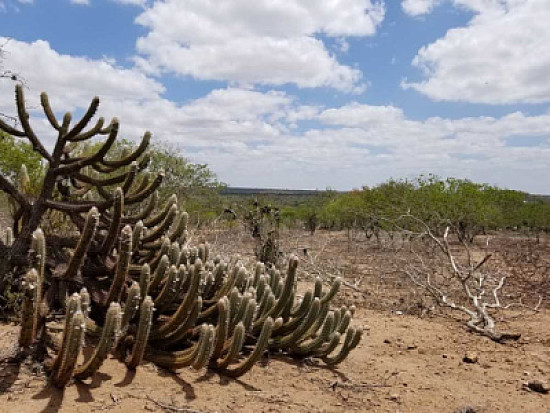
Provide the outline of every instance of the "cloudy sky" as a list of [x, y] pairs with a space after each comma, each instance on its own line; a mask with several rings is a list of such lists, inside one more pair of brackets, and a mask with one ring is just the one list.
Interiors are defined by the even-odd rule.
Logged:
[[[0, 0], [0, 43], [4, 52], [0, 63], [4, 69], [19, 73], [25, 82], [28, 104], [38, 128], [49, 143], [54, 139], [39, 111], [38, 94], [46, 90], [60, 117], [66, 111], [81, 113], [95, 94], [101, 98], [101, 115], [121, 119], [123, 137], [136, 140], [147, 130], [194, 162], [208, 163], [221, 180], [233, 186], [350, 189], [425, 173], [464, 178], [537, 193], [550, 194], [550, 0], [207, 0]], [[13, 115], [13, 84], [6, 80], [0, 81], [0, 112]]]

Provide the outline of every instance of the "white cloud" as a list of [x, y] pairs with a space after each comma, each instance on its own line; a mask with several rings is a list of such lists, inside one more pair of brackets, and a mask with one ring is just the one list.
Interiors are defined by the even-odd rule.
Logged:
[[[109, 99], [134, 99], [139, 100], [157, 97], [165, 88], [158, 82], [146, 76], [137, 70], [120, 68], [108, 60], [94, 60], [86, 58], [60, 54], [50, 47], [48, 42], [41, 40], [29, 43], [0, 37], [0, 44], [4, 44], [4, 67], [21, 75], [30, 89], [30, 95], [37, 95], [43, 90], [47, 90], [52, 96], [52, 101], [59, 101], [60, 105], [66, 109], [72, 109], [86, 105], [92, 97], [97, 94]], [[11, 85], [2, 82], [1, 90], [4, 95], [7, 88], [11, 89]]]
[[[90, 59], [59, 54], [43, 41], [28, 43], [13, 40], [8, 43], [5, 65], [23, 73], [27, 83], [26, 96], [36, 130], [51, 144], [53, 135], [45, 120], [40, 116], [39, 91], [46, 90], [55, 109], [77, 111], [75, 118], [96, 94], [101, 97], [100, 114], [108, 118], [118, 116], [121, 122], [121, 138], [136, 139], [146, 130], [151, 130], [155, 140], [170, 143], [193, 161], [209, 164], [221, 179], [233, 185], [303, 188], [323, 188], [328, 187], [346, 189], [377, 183], [392, 177], [414, 176], [422, 172], [431, 172], [446, 176], [466, 177], [479, 181], [494, 183], [535, 192], [548, 193], [550, 189], [548, 181], [540, 177], [550, 176], [550, 138], [550, 114], [530, 116], [517, 112], [501, 117], [473, 117], [454, 120], [434, 117], [422, 121], [409, 119], [399, 107], [352, 103], [336, 108], [325, 108], [303, 105], [294, 97], [279, 91], [261, 92], [257, 90], [232, 87], [214, 90], [203, 97], [180, 105], [163, 97], [163, 88], [160, 83], [136, 71], [118, 67], [111, 61]], [[0, 112], [14, 114], [13, 85], [9, 82], [0, 82]], [[546, 140], [533, 148], [533, 137]], [[514, 138], [515, 147], [506, 146], [508, 138]], [[518, 145], [524, 138], [525, 146]]]
[[71, 0], [69, 1], [73, 4], [80, 5], [88, 5], [90, 4], [89, 0]]
[[433, 9], [439, 2], [439, 0], [402, 0], [402, 7], [405, 12], [406, 13], [412, 16], [417, 16], [425, 14], [430, 13]]
[[421, 48], [412, 63], [420, 69], [426, 79], [419, 82], [403, 82], [404, 88], [412, 88], [436, 100], [448, 100], [495, 104], [550, 102], [550, 27], [547, 23], [550, 19], [550, 3], [546, 0], [454, 0], [454, 5], [466, 8], [476, 13], [467, 26], [449, 30], [444, 36], [433, 43]]
[[268, 0], [235, 0], [231, 1], [197, 0], [167, 0], [156, 2], [138, 17], [136, 22], [148, 28], [150, 33], [138, 40], [137, 47], [142, 56], [136, 60], [142, 67], [152, 71], [168, 71], [201, 79], [218, 79], [244, 84], [275, 84], [294, 83], [301, 87], [315, 87], [326, 86], [345, 91], [361, 91], [361, 73], [356, 69], [340, 64], [315, 35], [320, 33], [336, 37], [373, 35], [384, 17], [384, 7], [382, 3], [369, 0], [339, 0], [327, 2], [289, 0], [284, 2], [275, 2]]

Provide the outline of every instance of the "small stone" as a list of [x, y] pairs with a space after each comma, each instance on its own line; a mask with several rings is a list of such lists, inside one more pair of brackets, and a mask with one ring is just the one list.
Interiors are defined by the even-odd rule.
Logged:
[[447, 358], [448, 358], [447, 354], [442, 354], [442, 358], [446, 359]]
[[548, 386], [548, 384], [543, 382], [539, 380], [530, 380], [526, 385], [527, 389], [538, 393], [547, 394], [550, 392], [550, 386]]
[[394, 402], [399, 402], [400, 400], [400, 395], [398, 394], [391, 394], [389, 399]]
[[464, 363], [473, 364], [477, 363], [478, 361], [478, 357], [477, 353], [473, 352], [467, 352], [464, 356], [462, 360]]
[[391, 344], [391, 341], [388, 339], [384, 339], [383, 343], [387, 344]]

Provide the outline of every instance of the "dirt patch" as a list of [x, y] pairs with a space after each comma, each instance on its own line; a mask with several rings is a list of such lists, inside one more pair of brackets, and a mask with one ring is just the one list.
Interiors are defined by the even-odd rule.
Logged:
[[[210, 371], [195, 371], [189, 368], [172, 372], [144, 363], [134, 374], [115, 359], [109, 359], [91, 381], [72, 384], [63, 391], [51, 388], [39, 367], [26, 361], [10, 362], [9, 355], [14, 353], [18, 327], [6, 324], [0, 327], [0, 412], [93, 412], [111, 410], [121, 412], [151, 411], [210, 412], [450, 412], [550, 412], [550, 395], [528, 390], [527, 382], [550, 380], [550, 311], [544, 307], [538, 313], [506, 311], [499, 320], [506, 329], [522, 333], [521, 339], [513, 344], [502, 345], [468, 332], [458, 316], [438, 311], [424, 311], [428, 305], [424, 297], [395, 272], [395, 251], [365, 243], [350, 243], [345, 233], [319, 233], [312, 237], [304, 233], [284, 232], [283, 251], [313, 255], [322, 261], [317, 263], [328, 271], [340, 272], [354, 288], [344, 287], [339, 302], [357, 307], [354, 323], [365, 330], [363, 341], [337, 369], [329, 369], [310, 360], [299, 361], [276, 355], [264, 359], [240, 379], [229, 379]], [[225, 244], [224, 253], [252, 251], [253, 243], [237, 231], [203, 233], [218, 251]], [[301, 273], [300, 290], [309, 285], [312, 277]], [[511, 285], [520, 288], [522, 283]]]
[[[50, 412], [141, 411], [174, 411], [183, 407], [202, 412], [346, 412], [352, 411], [403, 412], [456, 412], [469, 406], [477, 412], [548, 412], [550, 396], [524, 390], [524, 384], [530, 380], [547, 380], [550, 375], [550, 314], [544, 312], [528, 318], [511, 322], [509, 326], [523, 332], [523, 339], [512, 345], [500, 345], [467, 332], [454, 320], [440, 319], [420, 319], [410, 315], [393, 316], [359, 308], [354, 322], [365, 329], [366, 336], [361, 344], [338, 369], [328, 369], [320, 365], [274, 356], [264, 360], [239, 380], [229, 379], [212, 372], [181, 369], [174, 373], [145, 363], [134, 375], [115, 359], [108, 360], [90, 382], [72, 384], [63, 392], [50, 388], [41, 372], [32, 373], [32, 365], [3, 362], [0, 372], [0, 411]], [[4, 349], [14, 349], [18, 327], [3, 324], [0, 328], [0, 345]], [[463, 361], [465, 355], [474, 352], [477, 359], [473, 364]]]

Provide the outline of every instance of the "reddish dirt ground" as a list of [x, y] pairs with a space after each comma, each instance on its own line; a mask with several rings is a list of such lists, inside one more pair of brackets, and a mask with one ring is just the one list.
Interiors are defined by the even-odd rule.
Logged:
[[[550, 396], [524, 390], [524, 382], [534, 379], [547, 379], [550, 375], [550, 313], [540, 313], [525, 320], [511, 322], [509, 326], [525, 333], [523, 338], [513, 345], [496, 344], [485, 338], [467, 333], [454, 319], [421, 319], [410, 315], [394, 316], [367, 310], [358, 310], [355, 322], [365, 328], [367, 334], [360, 346], [334, 371], [318, 365], [274, 357], [259, 364], [239, 380], [228, 379], [207, 371], [184, 369], [174, 372], [158, 369], [149, 364], [142, 365], [134, 375], [115, 359], [108, 360], [91, 382], [71, 384], [64, 392], [47, 387], [44, 376], [32, 374], [27, 365], [4, 364], [0, 374], [0, 411], [5, 412], [91, 412], [109, 410], [124, 412], [148, 411], [181, 411], [222, 412], [344, 412], [355, 411], [396, 412], [460, 412], [470, 407], [476, 412], [550, 412]], [[5, 325], [0, 328], [2, 349], [13, 348], [17, 335], [17, 327]], [[463, 356], [473, 351], [479, 359], [473, 365], [463, 362]]]
[[[524, 384], [533, 380], [550, 381], [550, 311], [543, 306], [540, 312], [508, 312], [503, 315], [505, 329], [522, 333], [521, 339], [511, 344], [497, 344], [486, 338], [467, 332], [458, 316], [433, 310], [421, 319], [410, 310], [418, 298], [417, 293], [412, 294], [407, 283], [387, 274], [381, 277], [395, 253], [368, 251], [345, 247], [344, 235], [328, 246], [322, 233], [313, 237], [286, 239], [286, 252], [306, 244], [311, 254], [324, 248], [332, 253], [338, 252], [341, 263], [327, 265], [341, 265], [349, 283], [358, 284], [363, 293], [347, 288], [343, 289], [340, 301], [358, 306], [353, 323], [365, 329], [364, 337], [358, 348], [335, 370], [309, 360], [297, 361], [285, 357], [273, 356], [263, 360], [239, 380], [229, 379], [212, 372], [183, 369], [172, 372], [145, 363], [133, 374], [115, 359], [109, 359], [90, 382], [72, 384], [63, 391], [50, 388], [43, 374], [34, 365], [0, 362], [0, 412], [91, 412], [102, 411], [135, 412], [139, 411], [194, 412], [442, 412], [550, 412], [550, 395], [527, 390]], [[0, 325], [0, 359], [14, 353], [18, 331], [17, 325]], [[299, 286], [302, 290], [310, 284], [305, 274]], [[474, 359], [472, 364], [463, 360], [466, 355]]]

